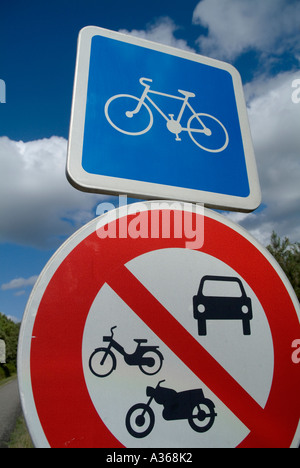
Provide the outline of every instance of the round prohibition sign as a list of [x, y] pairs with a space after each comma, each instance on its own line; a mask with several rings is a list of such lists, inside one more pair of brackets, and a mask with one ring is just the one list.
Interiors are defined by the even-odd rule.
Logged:
[[[208, 210], [204, 210], [204, 245], [198, 250], [219, 259], [241, 275], [255, 293], [262, 306], [270, 327], [274, 350], [274, 369], [271, 389], [266, 403], [263, 409], [138, 280], [126, 267], [127, 263], [143, 254], [161, 249], [184, 249], [187, 239], [172, 237], [172, 228], [170, 238], [99, 238], [99, 232], [126, 220], [127, 226], [138, 214], [128, 214], [125, 206], [89, 223], [63, 245], [50, 261], [41, 275], [31, 295], [24, 317], [21, 330], [18, 360], [20, 389], [25, 417], [35, 445], [39, 447], [96, 447], [117, 448], [123, 446], [99, 417], [87, 390], [82, 363], [82, 343], [84, 327], [92, 305], [100, 289], [106, 282], [119, 296], [216, 396], [224, 403], [250, 431], [238, 447], [297, 447], [300, 439], [299, 420], [300, 412], [299, 391], [300, 387], [299, 370], [291, 358], [291, 344], [299, 335], [299, 307], [294, 293], [280, 268], [268, 252], [245, 231], [220, 215]], [[151, 209], [151, 202], [143, 204], [145, 217]], [[203, 215], [192, 213], [193, 217]]]

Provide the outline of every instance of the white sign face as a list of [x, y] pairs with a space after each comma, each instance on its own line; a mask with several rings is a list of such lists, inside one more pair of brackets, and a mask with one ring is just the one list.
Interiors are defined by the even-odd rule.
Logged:
[[126, 194], [132, 197], [151, 199], [173, 199], [191, 202], [199, 202], [215, 207], [251, 211], [259, 206], [261, 199], [260, 190], [241, 79], [237, 70], [229, 64], [138, 38], [94, 27], [88, 27], [80, 31], [68, 152], [67, 174], [70, 182], [78, 188], [88, 191], [115, 194]]
[[[181, 356], [171, 351], [133, 311], [109, 284], [105, 284], [99, 292], [90, 310], [84, 330], [82, 357], [86, 383], [91, 398], [100, 418], [119, 441], [126, 447], [142, 448], [146, 446], [175, 448], [180, 447], [236, 447], [247, 437], [250, 431], [234, 414], [181, 360]], [[199, 343], [235, 380], [261, 407], [265, 406], [271, 389], [274, 365], [273, 343], [270, 328], [262, 307], [254, 292], [234, 270], [219, 260], [204, 253], [192, 250], [170, 248], [147, 253], [132, 260], [125, 266], [137, 279]], [[223, 320], [207, 322], [207, 336], [198, 337], [198, 327], [193, 315], [193, 304], [191, 299], [199, 289], [200, 279], [208, 275], [241, 279], [247, 296], [251, 299], [255, 317], [251, 322], [251, 337], [243, 335], [241, 321], [226, 321], [226, 311], [223, 311]], [[168, 408], [176, 401], [184, 405], [184, 398], [196, 394], [205, 394], [198, 402], [206, 413], [206, 418], [202, 421], [195, 419], [195, 426], [189, 422], [189, 413], [180, 417], [174, 412], [167, 415]], [[147, 368], [151, 375], [147, 375], [136, 365], [130, 365], [130, 358], [136, 351], [138, 338], [146, 339], [148, 343], [140, 343], [139, 348], [147, 356], [145, 346], [158, 346], [148, 356], [156, 360], [155, 366]], [[155, 422], [146, 421], [139, 427], [134, 418], [138, 416], [149, 400], [146, 386], [151, 386], [156, 391], [154, 400], [149, 404], [147, 417], [155, 413]], [[116, 358], [116, 369], [98, 365], [110, 343], [111, 354]], [[225, 292], [239, 300], [240, 292], [226, 283]], [[116, 327], [113, 331], [113, 338], [109, 343], [100, 334], [109, 336], [112, 325]], [[165, 401], [160, 399], [160, 392], [165, 392]], [[223, 284], [214, 292], [217, 296]], [[125, 349], [120, 353], [119, 345]], [[240, 358], [233, 359], [234, 354]], [[103, 376], [111, 370], [111, 374]]]
[[6, 363], [6, 346], [4, 340], [0, 340], [0, 363], [2, 364]]

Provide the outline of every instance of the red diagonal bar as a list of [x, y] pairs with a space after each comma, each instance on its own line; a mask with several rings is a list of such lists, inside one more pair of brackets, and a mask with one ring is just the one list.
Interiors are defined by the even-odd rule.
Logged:
[[108, 284], [118, 295], [145, 323], [189, 368], [239, 419], [251, 431], [260, 432], [261, 447], [277, 447], [281, 446], [280, 432], [272, 420], [267, 417], [266, 412], [237, 382], [187, 331], [168, 311], [141, 283], [126, 267], [122, 267], [110, 277]]

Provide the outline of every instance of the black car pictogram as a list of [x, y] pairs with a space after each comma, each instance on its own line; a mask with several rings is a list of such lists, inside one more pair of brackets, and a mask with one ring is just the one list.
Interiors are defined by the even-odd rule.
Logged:
[[206, 275], [201, 280], [198, 292], [193, 298], [193, 316], [198, 322], [198, 333], [201, 337], [207, 335], [207, 320], [241, 320], [243, 328], [243, 335], [251, 335], [250, 322], [253, 318], [251, 298], [247, 296], [241, 280], [236, 277]]

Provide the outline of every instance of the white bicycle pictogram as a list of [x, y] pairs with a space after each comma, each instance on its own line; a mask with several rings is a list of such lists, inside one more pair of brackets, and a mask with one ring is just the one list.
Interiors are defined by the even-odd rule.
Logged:
[[[145, 134], [151, 129], [154, 120], [152, 111], [145, 101], [147, 100], [161, 115], [165, 119], [167, 128], [172, 133], [176, 135], [175, 141], [181, 141], [179, 135], [183, 132], [188, 132], [191, 139], [197, 146], [206, 151], [213, 153], [219, 153], [223, 151], [227, 148], [229, 141], [228, 133], [224, 125], [214, 116], [204, 113], [197, 113], [189, 103], [189, 99], [196, 96], [194, 93], [178, 89], [178, 91], [184, 97], [164, 93], [150, 89], [153, 80], [148, 78], [140, 78], [139, 83], [145, 88], [140, 98], [129, 94], [119, 94], [111, 97], [105, 104], [105, 115], [110, 125], [118, 131], [126, 135], [137, 136]], [[176, 120], [173, 113], [166, 115], [158, 105], [149, 96], [149, 94], [164, 96], [168, 98], [184, 101], [183, 102]], [[186, 108], [188, 107], [192, 114], [187, 122], [186, 129], [181, 125], [181, 121]], [[130, 126], [126, 125], [130, 120]]]

